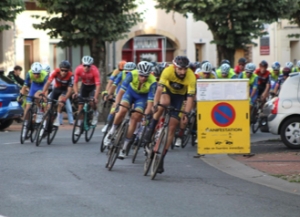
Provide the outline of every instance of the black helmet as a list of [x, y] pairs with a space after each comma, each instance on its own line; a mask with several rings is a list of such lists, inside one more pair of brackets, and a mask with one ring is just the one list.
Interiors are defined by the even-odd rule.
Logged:
[[160, 76], [162, 72], [168, 65], [166, 62], [162, 62], [164, 63], [158, 64], [154, 67], [154, 71], [152, 72], [154, 72], [154, 76], [156, 77], [160, 77]]
[[238, 61], [239, 64], [246, 64], [247, 60], [246, 59], [242, 57], [242, 59], [241, 57]]
[[226, 59], [223, 59], [220, 64], [221, 65], [225, 63], [229, 65], [230, 65], [230, 61]]
[[71, 69], [71, 65], [68, 60], [66, 60], [62, 61], [59, 65], [59, 68], [64, 68]]
[[268, 65], [268, 62], [264, 60], [262, 60], [259, 65], [262, 67], [266, 67], [267, 69]]
[[185, 68], [189, 67], [190, 62], [188, 58], [185, 56], [177, 56], [173, 61], [173, 63], [176, 67]]

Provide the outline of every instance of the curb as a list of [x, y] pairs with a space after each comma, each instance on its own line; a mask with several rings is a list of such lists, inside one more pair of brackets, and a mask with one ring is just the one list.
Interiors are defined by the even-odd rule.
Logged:
[[[295, 183], [291, 183], [287, 181], [277, 178], [265, 173], [258, 170], [252, 168], [240, 162], [233, 159], [227, 155], [204, 155], [206, 156], [201, 158], [204, 162], [213, 167], [223, 172], [238, 178], [251, 182], [269, 187], [274, 189], [293, 194], [300, 195], [300, 184]], [[269, 139], [258, 139], [251, 142], [267, 141]]]

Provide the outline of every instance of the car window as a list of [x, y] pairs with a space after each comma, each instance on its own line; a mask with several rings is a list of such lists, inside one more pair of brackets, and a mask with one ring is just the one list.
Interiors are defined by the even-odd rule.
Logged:
[[14, 82], [9, 78], [1, 74], [0, 75], [0, 80], [1, 80], [9, 84], [14, 84]]

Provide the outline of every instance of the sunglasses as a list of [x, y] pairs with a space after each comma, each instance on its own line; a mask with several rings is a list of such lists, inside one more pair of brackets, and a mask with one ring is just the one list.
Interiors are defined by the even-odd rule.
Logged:
[[246, 71], [247, 74], [252, 74], [254, 72], [248, 72]]
[[84, 67], [88, 67], [89, 69], [90, 65], [83, 65]]
[[61, 72], [68, 72], [68, 70], [64, 69], [60, 69]]
[[35, 75], [40, 75], [40, 73], [32, 73]]
[[147, 78], [148, 76], [143, 75], [139, 75], [140, 77]]

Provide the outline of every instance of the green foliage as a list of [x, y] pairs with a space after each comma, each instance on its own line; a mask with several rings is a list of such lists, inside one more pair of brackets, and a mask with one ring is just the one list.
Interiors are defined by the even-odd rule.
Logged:
[[[296, 7], [292, 8], [293, 10], [289, 17], [289, 20], [292, 22], [290, 23], [297, 24], [300, 28], [300, 0], [295, 0]], [[291, 37], [300, 38], [300, 34], [289, 34], [288, 37]]]
[[253, 39], [263, 35], [263, 23], [270, 23], [276, 21], [280, 18], [287, 17], [290, 12], [290, 8], [296, 4], [294, 0], [234, 0], [157, 0], [158, 4], [158, 8], [164, 9], [168, 12], [175, 11], [180, 13], [187, 17], [188, 13], [192, 13], [195, 20], [198, 21], [204, 21], [212, 32], [214, 40], [210, 43], [214, 43], [218, 46], [219, 57], [224, 57], [227, 51], [231, 50], [229, 55], [235, 55], [232, 51], [238, 48], [244, 48], [246, 45], [251, 44]]
[[[2, 21], [6, 22], [7, 21], [14, 22], [14, 21], [16, 18], [17, 14], [18, 14], [24, 10], [24, 4], [23, 0], [1, 0], [0, 3], [0, 22]], [[0, 32], [4, 30], [7, 30], [11, 28], [11, 27], [9, 24], [5, 23], [1, 23], [0, 26]]]
[[[51, 38], [56, 38], [61, 37], [62, 41], [57, 45], [63, 47], [82, 45], [88, 45], [92, 46], [103, 47], [103, 42], [110, 42], [115, 41], [124, 37], [124, 33], [128, 32], [133, 25], [140, 21], [140, 14], [136, 12], [131, 11], [136, 8], [136, 4], [134, 0], [83, 0], [38, 0], [39, 4], [46, 9], [50, 16], [42, 17], [42, 23], [34, 25], [35, 28], [45, 30], [49, 30], [48, 34], [49, 34]], [[93, 41], [97, 41], [96, 45]]]

